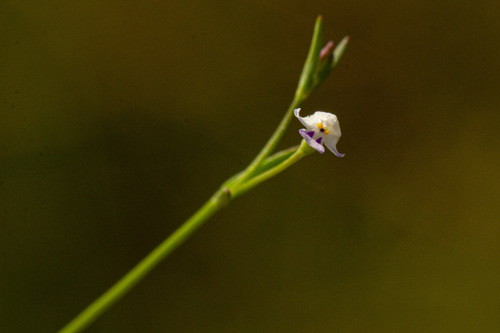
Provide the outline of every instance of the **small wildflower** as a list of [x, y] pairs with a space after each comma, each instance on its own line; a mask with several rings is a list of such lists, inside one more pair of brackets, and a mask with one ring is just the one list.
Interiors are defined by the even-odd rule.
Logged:
[[299, 108], [294, 110], [294, 114], [307, 129], [301, 129], [298, 131], [310, 146], [320, 153], [324, 153], [325, 150], [322, 143], [324, 143], [328, 149], [338, 157], [342, 157], [345, 155], [338, 152], [336, 148], [336, 145], [341, 135], [341, 131], [337, 117], [333, 114], [321, 111], [317, 111], [312, 115], [305, 117], [300, 117], [299, 113], [301, 109]]

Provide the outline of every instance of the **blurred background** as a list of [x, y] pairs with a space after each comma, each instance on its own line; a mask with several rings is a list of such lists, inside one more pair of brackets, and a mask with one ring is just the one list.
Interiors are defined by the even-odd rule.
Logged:
[[[65, 3], [58, 1], [2, 1], [0, 12], [0, 332], [55, 332], [115, 282], [204, 203], [225, 179], [244, 168], [266, 142], [290, 103], [307, 53], [316, 15], [323, 14], [325, 42], [351, 35], [347, 51], [333, 74], [302, 107], [304, 116], [320, 109], [338, 115], [343, 135], [337, 147], [346, 157], [315, 154], [237, 200], [210, 221], [131, 292], [91, 326], [87, 332], [496, 332], [500, 331], [500, 134], [500, 4], [495, 1], [309, 1], [166, 1], [80, 1]], [[294, 120], [279, 148], [299, 144], [301, 123]]]

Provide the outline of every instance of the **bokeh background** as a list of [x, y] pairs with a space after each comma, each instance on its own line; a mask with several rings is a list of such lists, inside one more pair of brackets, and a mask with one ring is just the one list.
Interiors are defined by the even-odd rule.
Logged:
[[[304, 115], [320, 109], [338, 114], [343, 134], [338, 146], [345, 158], [315, 154], [237, 200], [211, 220], [118, 304], [92, 325], [87, 332], [498, 332], [500, 328], [500, 74], [500, 4], [496, 1], [216, 1], [186, 0], [136, 2], [138, 1], [2, 1], [0, 8], [0, 332], [55, 332], [115, 282], [187, 218], [230, 176], [244, 167], [265, 143], [290, 103], [307, 52], [316, 15], [324, 15], [325, 38], [338, 41], [347, 33], [352, 40], [332, 77], [302, 106]], [[299, 143], [299, 122], [294, 120], [280, 148]]]

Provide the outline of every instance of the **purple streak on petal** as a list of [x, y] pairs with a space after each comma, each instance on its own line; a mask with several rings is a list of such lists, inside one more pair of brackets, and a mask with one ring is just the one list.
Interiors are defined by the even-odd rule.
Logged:
[[319, 144], [321, 144], [322, 140], [322, 137], [320, 137], [315, 141]]
[[309, 135], [312, 139], [315, 133], [315, 131], [310, 131], [305, 134]]
[[325, 149], [323, 146], [313, 139], [305, 129], [300, 129], [299, 132], [300, 134], [309, 145], [321, 154], [324, 153]]

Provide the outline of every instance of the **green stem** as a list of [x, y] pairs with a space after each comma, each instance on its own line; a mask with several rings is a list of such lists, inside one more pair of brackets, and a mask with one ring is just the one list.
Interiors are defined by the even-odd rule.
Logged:
[[195, 231], [199, 228], [216, 212], [227, 205], [232, 198], [236, 198], [262, 182], [276, 175], [314, 151], [303, 141], [301, 145], [277, 153], [266, 159], [257, 169], [261, 172], [246, 182], [240, 182], [245, 176], [246, 171], [233, 177], [228, 181], [190, 218], [123, 277], [63, 328], [58, 333], [73, 333], [80, 332], [93, 322], [110, 307], [121, 298], [140, 281], [167, 256], [180, 245]]
[[286, 160], [296, 152], [299, 147], [298, 145], [297, 145], [281, 151], [270, 156], [263, 161], [256, 170], [256, 174], [258, 174], [269, 169], [273, 168]]
[[230, 198], [226, 189], [221, 188], [189, 219], [141, 261], [130, 271], [63, 328], [58, 333], [69, 333], [80, 332], [97, 319], [100, 315], [121, 298], [133, 287], [139, 282], [169, 254], [180, 245], [209, 218], [216, 212], [228, 204]]
[[257, 175], [246, 182], [238, 183], [235, 187], [231, 189], [231, 197], [234, 198], [238, 197], [262, 182], [278, 174], [297, 162], [304, 157], [316, 151], [308, 145], [304, 139], [299, 148], [291, 156], [281, 163], [272, 168]]
[[257, 168], [265, 158], [269, 156], [276, 146], [283, 135], [293, 117], [293, 110], [299, 107], [303, 101], [307, 99], [312, 90], [312, 84], [317, 65], [318, 64], [320, 51], [322, 47], [322, 17], [318, 16], [316, 20], [312, 39], [307, 58], [305, 62], [293, 100], [283, 118], [271, 137], [257, 156], [250, 164], [245, 171], [244, 177], [238, 180], [244, 181], [254, 176]]
[[244, 181], [255, 175], [257, 169], [263, 161], [274, 149], [283, 135], [292, 119], [293, 119], [293, 110], [297, 108], [304, 99], [296, 95], [278, 126], [271, 137], [263, 148], [250, 164], [244, 171], [244, 175], [239, 181]]
[[[254, 169], [254, 176], [276, 166], [284, 161], [290, 157], [300, 146], [294, 146], [287, 149], [283, 150], [268, 157], [259, 165]], [[234, 188], [234, 185], [240, 183], [242, 178], [247, 174], [248, 170], [243, 170], [230, 178], [222, 185], [229, 189]]]

